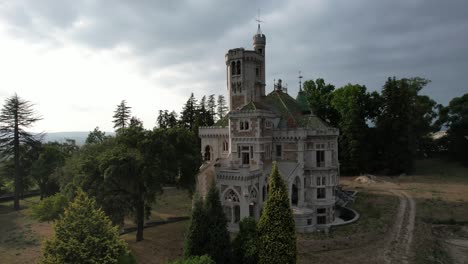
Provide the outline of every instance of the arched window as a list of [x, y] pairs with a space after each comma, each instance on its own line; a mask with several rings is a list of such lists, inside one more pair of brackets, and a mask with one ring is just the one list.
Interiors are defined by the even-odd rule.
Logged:
[[211, 160], [211, 147], [208, 145], [205, 147], [204, 160], [207, 161]]
[[240, 75], [241, 73], [241, 62], [239, 61], [237, 61], [236, 66], [237, 69], [236, 74]]
[[231, 75], [235, 75], [236, 73], [236, 66], [234, 61], [232, 61], [231, 64], [230, 68], [231, 70]]
[[223, 209], [229, 223], [235, 224], [239, 222], [240, 220], [240, 203], [239, 196], [231, 189], [230, 189], [225, 193], [224, 198], [224, 204]]
[[291, 197], [291, 201], [292, 205], [298, 205], [299, 195], [299, 189], [301, 186], [299, 177], [296, 177], [296, 178], [292, 186]]
[[227, 141], [225, 140], [223, 143], [223, 151], [228, 151], [229, 147], [229, 145]]

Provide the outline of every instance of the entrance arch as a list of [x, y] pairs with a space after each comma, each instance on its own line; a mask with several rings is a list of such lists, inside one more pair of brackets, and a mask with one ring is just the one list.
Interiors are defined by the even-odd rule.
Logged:
[[299, 190], [300, 186], [301, 186], [299, 177], [296, 177], [293, 184], [292, 183], [291, 194], [291, 201], [292, 205], [297, 206], [299, 201]]

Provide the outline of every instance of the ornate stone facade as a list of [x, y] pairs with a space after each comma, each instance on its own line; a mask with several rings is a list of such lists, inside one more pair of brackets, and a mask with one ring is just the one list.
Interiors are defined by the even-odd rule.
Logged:
[[229, 229], [235, 232], [238, 228], [238, 223], [242, 218], [250, 216], [258, 220], [268, 195], [268, 181], [273, 161], [277, 162], [279, 169], [287, 184], [298, 232], [309, 232], [319, 229], [328, 228], [335, 218], [336, 187], [339, 181], [338, 142], [338, 129], [332, 127], [311, 113], [307, 106], [302, 103], [304, 94], [301, 90], [296, 99], [289, 96], [281, 84], [281, 79], [275, 84], [272, 93], [265, 95], [265, 58], [266, 36], [260, 32], [260, 28], [253, 38], [254, 51], [241, 48], [229, 50], [225, 57], [230, 107], [226, 120], [220, 120], [217, 126], [199, 128], [199, 134], [201, 141], [201, 152], [205, 160], [198, 176], [197, 188], [203, 195], [210, 180], [214, 178], [219, 189], [224, 210], [229, 221]]

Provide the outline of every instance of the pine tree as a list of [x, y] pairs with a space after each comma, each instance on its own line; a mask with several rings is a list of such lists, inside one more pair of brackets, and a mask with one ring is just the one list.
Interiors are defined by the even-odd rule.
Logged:
[[122, 129], [124, 129], [128, 126], [131, 116], [131, 107], [127, 106], [126, 101], [124, 100], [123, 99], [119, 105], [117, 105], [117, 109], [114, 112], [113, 120], [114, 126], [117, 132], [118, 131]]
[[226, 114], [226, 113], [228, 110], [226, 103], [226, 101], [223, 95], [219, 95], [218, 97], [217, 104], [217, 111], [218, 117], [219, 119], [223, 119]]
[[213, 124], [216, 120], [216, 101], [215, 96], [216, 95], [212, 94], [208, 96], [207, 107], [211, 120], [213, 120]]
[[41, 118], [37, 116], [32, 108], [33, 106], [30, 102], [22, 99], [16, 94], [11, 97], [7, 98], [0, 114], [0, 152], [5, 157], [13, 156], [15, 173], [14, 182], [14, 210], [20, 210], [19, 199], [22, 189], [23, 177], [26, 176], [21, 174], [20, 157], [20, 146], [24, 144], [32, 147], [37, 146], [40, 142], [41, 134], [35, 136], [25, 130], [41, 119]]
[[207, 216], [203, 201], [200, 197], [197, 196], [193, 199], [195, 200], [190, 223], [186, 237], [185, 242], [185, 246], [184, 253], [185, 257], [196, 256], [201, 256], [207, 253], [206, 249], [208, 238], [208, 230], [209, 228], [206, 220]]
[[258, 250], [257, 246], [258, 238], [256, 223], [254, 219], [250, 217], [248, 217], [239, 222], [239, 232], [235, 238], [233, 242], [233, 263], [254, 264], [258, 263]]
[[79, 191], [75, 199], [65, 211], [63, 216], [57, 221], [54, 227], [55, 233], [53, 237], [45, 243], [43, 257], [40, 262], [44, 264], [75, 263], [117, 263], [119, 257], [126, 254], [128, 251], [124, 241], [119, 238], [118, 229], [111, 222], [102, 210], [97, 208], [94, 200], [89, 198], [84, 192]]
[[185, 128], [193, 131], [195, 124], [197, 112], [197, 105], [196, 100], [193, 93], [191, 95], [184, 106], [183, 110], [181, 113], [181, 119], [180, 117], [181, 126]]
[[207, 253], [217, 263], [231, 263], [231, 254], [230, 237], [227, 228], [227, 220], [222, 207], [220, 199], [219, 192], [214, 182], [210, 186], [205, 203], [207, 216], [206, 221], [209, 229], [208, 230]]
[[295, 225], [292, 212], [290, 205], [288, 193], [285, 182], [278, 170], [276, 162], [274, 163], [271, 175], [269, 181], [269, 195], [258, 224], [259, 244], [258, 243], [259, 263], [270, 264], [279, 263], [277, 264], [296, 263], [297, 258]]

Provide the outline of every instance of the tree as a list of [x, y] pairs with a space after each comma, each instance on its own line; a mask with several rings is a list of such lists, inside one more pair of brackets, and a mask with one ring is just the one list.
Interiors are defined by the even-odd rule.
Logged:
[[389, 174], [396, 174], [404, 172], [408, 173], [412, 170], [415, 154], [422, 139], [431, 132], [438, 129], [432, 124], [436, 116], [436, 103], [427, 96], [417, 95], [428, 82], [430, 81], [419, 77], [406, 79], [397, 79], [394, 77], [388, 79], [383, 88], [382, 92], [381, 111], [376, 121], [377, 132], [382, 143], [382, 155], [380, 158], [383, 162], [384, 167]]
[[185, 257], [188, 258], [192, 256], [201, 256], [208, 253], [207, 247], [208, 241], [208, 237], [209, 227], [207, 221], [207, 216], [205, 208], [204, 203], [202, 198], [196, 195], [194, 199], [194, 204], [193, 208], [190, 222], [185, 239], [184, 252]]
[[5, 103], [0, 114], [0, 150], [3, 155], [7, 157], [13, 155], [15, 172], [14, 185], [14, 209], [19, 211], [19, 196], [22, 188], [21, 184], [23, 179], [23, 175], [21, 175], [20, 160], [20, 145], [25, 144], [23, 145], [36, 146], [40, 141], [41, 135], [35, 136], [25, 130], [26, 128], [30, 128], [33, 124], [42, 119], [37, 116], [33, 109], [33, 105], [28, 101], [22, 99], [16, 94], [5, 100]]
[[219, 119], [223, 119], [225, 117], [226, 113], [228, 110], [228, 108], [226, 104], [226, 101], [223, 95], [218, 95], [217, 104], [217, 114]]
[[216, 95], [212, 94], [208, 96], [207, 107], [210, 117], [211, 120], [213, 120], [213, 124], [216, 120], [216, 101], [215, 96]]
[[332, 98], [335, 87], [330, 84], [325, 84], [325, 80], [320, 78], [316, 80], [309, 80], [305, 81], [303, 86], [304, 88], [309, 106], [313, 113], [320, 118], [333, 126], [336, 126], [338, 122], [338, 115], [332, 106], [331, 103]]
[[43, 255], [41, 262], [45, 264], [54, 263], [117, 263], [119, 257], [127, 253], [127, 248], [124, 241], [119, 238], [118, 229], [111, 222], [102, 210], [97, 208], [94, 200], [88, 197], [84, 192], [80, 191], [77, 195], [75, 199], [65, 211], [63, 216], [57, 221], [54, 227], [55, 233], [53, 237], [45, 243]]
[[89, 133], [86, 139], [85, 144], [99, 144], [103, 142], [106, 138], [105, 132], [101, 131], [100, 131], [99, 127], [95, 127], [94, 130]]
[[173, 128], [177, 126], [177, 115], [175, 111], [168, 112], [170, 111], [166, 110], [159, 110], [159, 114], [157, 120], [157, 127], [160, 128]]
[[227, 220], [222, 207], [219, 194], [219, 191], [214, 182], [212, 182], [206, 197], [205, 204], [207, 217], [205, 221], [206, 221], [209, 228], [208, 230], [207, 245], [207, 254], [217, 263], [231, 263], [231, 251], [230, 238], [229, 233], [227, 229]]
[[183, 108], [183, 111], [181, 112], [180, 123], [181, 121], [181, 126], [187, 129], [194, 131], [195, 121], [196, 123], [197, 111], [197, 103], [193, 93], [192, 93]]
[[186, 258], [186, 259], [170, 262], [167, 264], [215, 264], [215, 263], [209, 256], [205, 255], [201, 256], [194, 256]]
[[126, 101], [124, 100], [123, 99], [119, 105], [117, 105], [117, 109], [114, 112], [113, 120], [114, 126], [117, 132], [127, 127], [129, 123], [131, 115], [131, 107], [127, 106]]
[[339, 143], [340, 166], [343, 173], [355, 174], [366, 170], [367, 161], [369, 160], [367, 149], [366, 150], [368, 128], [367, 123], [371, 118], [370, 102], [371, 98], [370, 94], [366, 92], [366, 86], [348, 84], [347, 85], [334, 91], [331, 103], [332, 107], [336, 110], [339, 115], [339, 119], [338, 126], [340, 130]]
[[259, 263], [271, 264], [272, 263], [296, 263], [297, 254], [296, 247], [296, 237], [295, 226], [287, 189], [284, 181], [278, 170], [276, 162], [274, 163], [271, 175], [269, 181], [269, 194], [258, 224], [258, 235], [259, 233], [258, 245]]
[[466, 166], [468, 166], [468, 97], [468, 93], [462, 95], [464, 96], [453, 98], [447, 107], [443, 109], [443, 122], [447, 125], [448, 129], [447, 134], [448, 144], [448, 148], [449, 152], [453, 157], [461, 162]]
[[49, 143], [43, 145], [40, 151], [39, 157], [32, 163], [31, 175], [35, 180], [40, 190], [40, 194], [41, 200], [45, 197], [49, 196], [59, 191], [58, 183], [53, 179], [53, 175], [59, 167], [63, 166], [65, 162], [66, 154], [62, 152], [60, 148], [58, 143]]
[[258, 237], [256, 223], [254, 219], [250, 217], [247, 217], [239, 222], [239, 232], [235, 238], [233, 242], [233, 263], [255, 264], [258, 263], [258, 251], [257, 247]]

